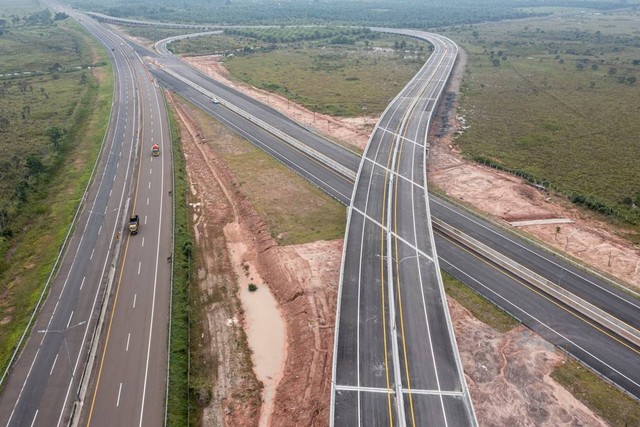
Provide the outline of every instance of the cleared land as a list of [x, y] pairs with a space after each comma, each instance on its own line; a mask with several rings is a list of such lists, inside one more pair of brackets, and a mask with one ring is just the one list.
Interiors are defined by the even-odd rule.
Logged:
[[629, 237], [637, 239], [640, 210], [633, 205], [640, 205], [640, 169], [637, 162], [640, 152], [637, 136], [640, 131], [640, 121], [636, 119], [640, 110], [639, 84], [636, 80], [640, 75], [640, 13], [632, 10], [602, 13], [563, 10], [552, 17], [474, 26], [448, 33], [469, 53], [468, 67], [463, 86], [460, 111], [469, 126], [456, 142], [466, 156], [481, 162], [501, 166], [566, 194], [575, 202], [635, 226]]
[[[0, 175], [0, 219], [2, 231], [0, 235], [0, 372], [4, 369], [47, 279], [76, 208], [86, 186], [108, 122], [112, 92], [111, 67], [85, 68], [88, 64], [106, 64], [105, 52], [73, 23], [64, 20], [51, 26], [23, 24], [22, 20], [6, 29], [0, 40], [3, 74], [19, 72], [19, 76], [3, 77], [0, 89], [0, 120], [5, 125], [0, 131]], [[63, 129], [64, 133], [55, 149], [46, 133], [52, 127]], [[25, 72], [42, 73], [34, 76], [21, 74]]]

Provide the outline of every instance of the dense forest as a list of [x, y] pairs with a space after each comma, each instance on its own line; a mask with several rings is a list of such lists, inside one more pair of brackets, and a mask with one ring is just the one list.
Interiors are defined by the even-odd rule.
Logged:
[[[421, 28], [520, 18], [539, 15], [539, 13], [520, 10], [513, 6], [504, 6], [504, 1], [490, 0], [413, 1], [374, 0], [370, 1], [360, 0], [345, 1], [329, 0], [279, 2], [270, 0], [255, 2], [240, 0], [188, 0], [180, 2], [143, 0], [134, 3], [117, 0], [98, 1], [92, 0], [71, 0], [71, 4], [81, 9], [97, 11], [113, 16], [190, 23], [209, 23], [251, 25], [347, 24], [353, 25], [398, 26]], [[520, 1], [519, 6], [529, 4]]]
[[178, 3], [167, 0], [141, 0], [134, 2], [123, 0], [70, 0], [71, 4], [81, 9], [91, 10], [119, 17], [146, 19], [169, 22], [234, 24], [239, 25], [280, 25], [339, 24], [415, 28], [434, 28], [465, 24], [540, 16], [547, 14], [543, 7], [576, 7], [606, 10], [640, 5], [639, 0], [513, 0], [509, 2], [498, 0], [435, 0], [427, 1], [405, 0], [353, 0], [349, 1], [325, 0], [280, 2], [273, 0], [252, 1], [244, 0], [185, 0]]

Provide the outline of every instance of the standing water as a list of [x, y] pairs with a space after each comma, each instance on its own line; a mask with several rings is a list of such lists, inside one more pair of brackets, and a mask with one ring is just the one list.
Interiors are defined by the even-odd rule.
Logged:
[[[286, 328], [277, 303], [268, 286], [264, 283], [252, 264], [244, 260], [246, 245], [237, 239], [236, 230], [231, 231], [229, 225], [225, 229], [228, 239], [231, 259], [238, 279], [239, 295], [244, 312], [245, 322], [245, 331], [247, 335], [248, 344], [252, 352], [252, 359], [256, 376], [264, 385], [260, 421], [260, 426], [268, 426], [273, 404], [276, 388], [280, 380], [284, 366], [286, 342]], [[258, 288], [254, 291], [249, 291], [249, 284], [253, 284]]]

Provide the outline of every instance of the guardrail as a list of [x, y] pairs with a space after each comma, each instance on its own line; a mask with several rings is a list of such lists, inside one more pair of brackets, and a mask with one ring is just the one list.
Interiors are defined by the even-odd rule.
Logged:
[[433, 227], [449, 237], [462, 244], [502, 268], [566, 305], [572, 308], [607, 329], [634, 344], [640, 347], [640, 331], [601, 309], [523, 266], [453, 227], [436, 218], [432, 218]]
[[323, 154], [301, 142], [282, 131], [272, 126], [233, 104], [228, 102], [199, 85], [167, 68], [162, 70], [211, 99], [216, 98], [219, 100], [219, 105], [223, 106], [237, 114], [303, 153], [319, 162], [328, 166], [335, 171], [348, 178], [355, 181], [356, 176], [355, 172]]

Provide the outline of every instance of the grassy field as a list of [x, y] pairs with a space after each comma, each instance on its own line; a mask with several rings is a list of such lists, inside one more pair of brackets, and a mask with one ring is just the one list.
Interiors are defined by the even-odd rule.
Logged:
[[141, 27], [119, 26], [115, 26], [119, 31], [127, 33], [133, 36], [149, 40], [151, 42], [155, 42], [165, 38], [196, 32], [202, 32], [202, 30], [179, 29], [165, 28]]
[[605, 382], [599, 377], [576, 361], [569, 359], [562, 365], [556, 368], [551, 374], [552, 378], [569, 390], [575, 397], [593, 410], [609, 424], [614, 427], [627, 427], [640, 425], [640, 406], [637, 401]]
[[471, 312], [476, 318], [500, 332], [506, 333], [519, 324], [519, 322], [477, 293], [475, 291], [444, 271], [442, 271], [443, 282], [446, 294], [454, 299]]
[[281, 94], [311, 110], [338, 116], [358, 116], [364, 114], [379, 114], [419, 69], [424, 63], [430, 52], [429, 45], [410, 38], [384, 35], [379, 37], [377, 33], [372, 39], [363, 38], [355, 40], [353, 44], [332, 44], [336, 36], [314, 40], [287, 42], [269, 42], [259, 38], [237, 35], [213, 36], [177, 42], [171, 46], [174, 52], [187, 54], [226, 54], [225, 64], [234, 78], [260, 88]]
[[281, 244], [298, 244], [322, 240], [343, 238], [346, 225], [346, 210], [344, 206], [275, 160], [198, 109], [195, 113], [196, 120], [200, 123], [207, 140], [231, 168], [238, 180], [242, 189], [269, 227], [271, 235]]
[[[74, 24], [66, 21], [37, 31], [46, 32], [48, 40], [58, 40], [61, 45], [74, 44], [73, 59], [64, 60], [66, 65], [55, 79], [52, 71], [36, 77], [3, 79], [2, 83], [3, 93], [0, 97], [0, 114], [10, 122], [0, 134], [1, 167], [0, 206], [2, 229], [0, 236], [0, 369], [3, 371], [35, 305], [50, 272], [69, 225], [88, 182], [108, 121], [113, 87], [110, 67], [101, 67], [90, 70], [74, 68], [87, 64], [103, 63], [107, 60], [103, 50]], [[19, 70], [31, 61], [22, 57], [22, 52], [37, 50], [32, 39], [27, 36], [23, 50], [14, 46], [22, 31], [32, 35], [34, 28], [11, 27], [10, 32], [13, 39], [14, 54], [3, 53], [3, 67], [9, 64]], [[52, 126], [63, 128], [65, 132], [58, 149], [53, 149], [44, 133]], [[36, 54], [45, 65], [61, 60], [59, 53], [43, 46], [43, 50]], [[6, 33], [0, 39], [0, 46], [6, 46]]]
[[640, 38], [639, 34], [640, 12], [632, 11], [595, 14], [563, 11], [555, 17], [474, 26], [448, 33], [468, 51], [468, 64], [461, 97], [461, 112], [470, 127], [457, 141], [466, 156], [512, 170], [565, 193], [576, 202], [623, 221], [639, 224], [640, 210], [632, 206], [640, 204], [640, 144], [636, 141], [639, 133], [640, 89]]

